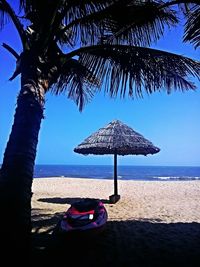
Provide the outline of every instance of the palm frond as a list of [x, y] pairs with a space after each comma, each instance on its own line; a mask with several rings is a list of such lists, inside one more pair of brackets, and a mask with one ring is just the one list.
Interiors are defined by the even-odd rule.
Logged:
[[23, 18], [29, 21], [28, 26], [26, 30], [27, 35], [30, 39], [30, 43], [34, 44], [37, 43], [38, 51], [40, 50], [40, 54], [45, 53], [48, 49], [48, 44], [54, 40], [55, 32], [60, 26], [59, 20], [60, 16], [60, 11], [63, 7], [63, 6], [66, 1], [64, 0], [52, 1], [54, 0], [42, 0], [44, 1], [36, 0], [20, 0], [20, 7], [24, 10], [24, 14]]
[[21, 0], [19, 1], [20, 5], [20, 8], [25, 10], [27, 12], [28, 10], [29, 12], [32, 6], [33, 6], [33, 2], [35, 2], [35, 0]]
[[199, 78], [200, 70], [200, 63], [191, 59], [170, 53], [142, 47], [134, 47], [122, 45], [104, 45], [79, 49], [77, 52], [80, 56], [79, 60], [81, 64], [91, 71], [100, 81], [105, 81], [105, 91], [110, 94], [111, 97], [116, 97], [119, 93], [122, 98], [127, 94], [131, 97], [142, 97], [144, 89], [149, 94], [155, 91], [165, 90], [169, 93], [174, 89], [186, 90], [191, 89], [196, 89], [193, 83], [189, 81], [189, 76], [195, 76]]
[[123, 0], [119, 1], [113, 0], [110, 5], [106, 5], [98, 9], [92, 9], [92, 12], [83, 11], [78, 13], [74, 11], [74, 16], [67, 14], [65, 22], [65, 31], [66, 35], [69, 30], [74, 34], [71, 37], [71, 43], [75, 43], [79, 41], [84, 45], [93, 44], [102, 40], [111, 43], [124, 43], [132, 45], [150, 45], [150, 43], [159, 39], [163, 34], [165, 25], [170, 26], [175, 25], [178, 21], [174, 12], [167, 7], [162, 8], [162, 2], [158, 4], [157, 2]]
[[177, 17], [175, 12], [168, 8], [162, 8], [162, 2], [160, 3], [148, 1], [129, 1], [128, 5], [124, 5], [120, 2], [113, 8], [107, 27], [112, 36], [107, 39], [113, 43], [123, 44], [126, 43], [132, 45], [149, 46], [151, 43], [156, 41], [163, 35], [165, 26], [174, 26], [178, 21]]
[[51, 91], [57, 95], [63, 93], [67, 93], [68, 98], [70, 98], [74, 100], [78, 106], [80, 111], [82, 110], [84, 106], [93, 96], [95, 91], [99, 86], [100, 85], [99, 81], [93, 73], [85, 66], [81, 64], [82, 63], [75, 59], [69, 59], [62, 65], [62, 69], [60, 70], [60, 74], [57, 82], [51, 89]]
[[171, 0], [173, 1], [168, 1], [162, 6], [166, 7], [175, 6], [173, 5], [178, 6], [179, 11], [184, 14], [186, 21], [184, 27], [185, 25], [183, 40], [185, 42], [189, 42], [194, 45], [195, 49], [200, 46], [200, 9], [199, 0], [182, 0], [184, 1], [178, 0]]
[[5, 24], [10, 20], [10, 16], [7, 9], [5, 5], [1, 0], [0, 3], [0, 30], [2, 30]]
[[[48, 15], [48, 14], [47, 10], [51, 9], [52, 6], [56, 4], [54, 3], [59, 1], [47, 0], [20, 0], [20, 8], [25, 10], [25, 13], [28, 13], [34, 11]], [[61, 4], [63, 4], [64, 0], [63, 0]]]
[[6, 19], [12, 20], [21, 39], [22, 44], [25, 49], [28, 45], [26, 35], [22, 25], [19, 19], [11, 5], [6, 1], [4, 0], [0, 0], [0, 29], [3, 27], [6, 21]]
[[68, 7], [64, 9], [65, 14], [63, 14], [64, 16], [66, 26], [67, 25], [73, 21], [95, 13], [105, 9], [105, 8], [109, 6], [114, 2], [120, 1], [118, 0], [111, 0], [113, 1], [105, 0], [69, 0], [71, 1], [66, 1], [66, 6]]
[[[55, 22], [55, 18], [60, 16], [60, 10], [62, 10], [65, 2], [67, 1], [63, 0], [59, 0], [57, 1], [49, 0], [41, 0], [43, 1], [37, 0], [20, 0], [20, 8], [23, 9], [25, 14], [23, 18], [24, 18], [30, 21], [35, 29], [40, 30], [42, 29], [47, 31], [49, 26], [51, 26], [51, 24]], [[45, 25], [47, 28], [43, 29]], [[58, 26], [57, 22], [55, 26]]]
[[[81, 1], [77, 0], [73, 1], [66, 1], [66, 5], [60, 10], [62, 21], [58, 27], [57, 26], [56, 37], [61, 45], [68, 45], [74, 47], [78, 41], [85, 43], [85, 29], [83, 26], [80, 30], [79, 24], [80, 20], [90, 17], [87, 24], [87, 38], [88, 38], [94, 41], [99, 34], [99, 30], [97, 28], [97, 24], [93, 25], [92, 17], [96, 15], [103, 10], [108, 6], [112, 4], [112, 2], [117, 0], [110, 1], [108, 0], [95, 0], [97, 1], [89, 0], [85, 0]], [[83, 32], [80, 36], [80, 34], [83, 30]]]
[[200, 5], [194, 5], [186, 14], [186, 16], [187, 20], [185, 24], [184, 41], [192, 43], [194, 46], [196, 48], [200, 46]]

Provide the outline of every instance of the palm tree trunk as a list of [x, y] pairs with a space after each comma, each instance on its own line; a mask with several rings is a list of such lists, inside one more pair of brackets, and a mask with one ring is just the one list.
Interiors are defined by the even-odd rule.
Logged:
[[4, 242], [4, 249], [9, 248], [9, 245], [18, 252], [19, 258], [21, 253], [25, 253], [29, 251], [30, 245], [31, 223], [31, 208], [32, 184], [35, 158], [41, 121], [43, 117], [44, 95], [44, 87], [41, 81], [35, 81], [22, 76], [21, 81], [21, 90], [17, 102], [16, 112], [14, 117], [14, 121], [8, 143], [4, 155], [2, 166], [0, 172], [0, 209], [1, 215], [0, 223], [1, 243]]

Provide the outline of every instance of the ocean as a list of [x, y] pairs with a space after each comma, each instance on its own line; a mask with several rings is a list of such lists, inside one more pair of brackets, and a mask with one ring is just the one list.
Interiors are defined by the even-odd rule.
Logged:
[[[155, 181], [177, 181], [196, 180], [200, 180], [200, 167], [170, 166], [118, 166], [118, 179], [127, 180], [132, 180]], [[113, 179], [113, 166], [105, 165], [35, 165], [34, 178], [57, 177], [70, 177], [77, 178], [100, 179]]]

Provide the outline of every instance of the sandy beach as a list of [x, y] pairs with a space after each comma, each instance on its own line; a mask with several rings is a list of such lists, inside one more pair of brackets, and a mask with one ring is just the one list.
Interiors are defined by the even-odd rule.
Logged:
[[[108, 220], [106, 228], [100, 237], [96, 241], [95, 245], [87, 249], [89, 258], [98, 258], [97, 263], [90, 266], [189, 266], [199, 266], [200, 260], [200, 181], [176, 181], [172, 182], [160, 181], [129, 181], [119, 180], [119, 192], [121, 199], [115, 204], [108, 204], [109, 195], [113, 194], [113, 180], [100, 180], [73, 178], [38, 178], [33, 181], [32, 213], [33, 229], [33, 233], [51, 234], [55, 226], [63, 214], [73, 202], [85, 198], [92, 198], [104, 200], [103, 201], [108, 213]], [[98, 256], [97, 250], [103, 253], [103, 257]]]

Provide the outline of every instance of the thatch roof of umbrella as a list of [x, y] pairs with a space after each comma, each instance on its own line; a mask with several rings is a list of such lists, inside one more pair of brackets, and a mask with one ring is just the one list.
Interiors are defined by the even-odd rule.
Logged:
[[91, 135], [87, 138], [80, 144], [74, 149], [74, 152], [86, 155], [91, 154], [99, 155], [110, 154], [114, 154], [114, 195], [118, 195], [117, 190], [117, 155], [145, 155], [159, 153], [160, 149], [152, 144], [153, 143], [146, 139], [140, 134], [125, 124], [118, 120], [114, 120], [104, 127], [99, 129], [99, 130]]
[[130, 155], [130, 154], [135, 155], [143, 155], [152, 154], [156, 153], [160, 151], [160, 149], [154, 146], [150, 141], [146, 139], [141, 135], [125, 124], [118, 120], [114, 120], [104, 127], [99, 129], [99, 130], [91, 135], [87, 138], [80, 144], [74, 149], [75, 152], [83, 154], [94, 154], [98, 155], [107, 154]]

